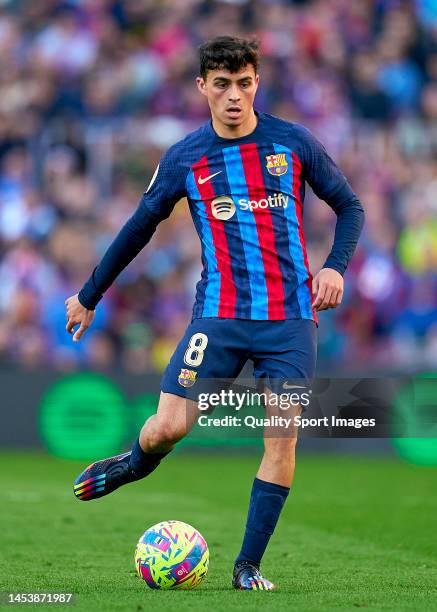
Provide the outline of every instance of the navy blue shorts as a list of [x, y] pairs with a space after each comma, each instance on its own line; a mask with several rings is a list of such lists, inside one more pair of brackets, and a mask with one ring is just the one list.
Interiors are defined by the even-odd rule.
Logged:
[[317, 350], [317, 326], [312, 320], [292, 319], [277, 321], [258, 321], [239, 319], [213, 318], [197, 318], [191, 322], [176, 349], [162, 377], [161, 390], [184, 397], [192, 397], [202, 379], [214, 380], [219, 379], [235, 380], [248, 360], [253, 361], [253, 374], [259, 384], [262, 380], [273, 390], [277, 381], [288, 381], [297, 379], [304, 385], [308, 385], [315, 373]]

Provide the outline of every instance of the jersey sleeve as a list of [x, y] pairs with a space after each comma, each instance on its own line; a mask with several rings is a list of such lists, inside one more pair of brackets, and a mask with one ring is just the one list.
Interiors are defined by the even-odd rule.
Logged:
[[319, 198], [323, 200], [333, 209], [337, 216], [337, 220], [332, 248], [323, 267], [335, 269], [343, 275], [354, 252], [364, 223], [364, 208], [342, 172], [329, 155], [323, 145], [303, 126], [296, 126], [299, 134], [300, 150], [300, 158], [303, 164], [304, 178]]
[[142, 211], [148, 215], [152, 215], [160, 221], [168, 217], [171, 213], [175, 205], [180, 199], [186, 195], [185, 183], [187, 174], [187, 170], [181, 166], [179, 156], [179, 147], [174, 147], [167, 152], [160, 161], [148, 186], [142, 197], [138, 208], [135, 214]]
[[331, 201], [335, 206], [335, 201], [353, 194], [353, 192], [345, 176], [329, 155], [322, 144], [309, 130], [302, 126], [294, 126], [298, 133], [300, 146], [300, 158], [303, 164], [304, 172], [304, 177], [317, 196], [331, 205]]
[[132, 261], [150, 240], [160, 222], [169, 216], [178, 200], [185, 195], [185, 184], [186, 174], [178, 162], [177, 155], [174, 147], [162, 158], [147, 189], [144, 193], [135, 212], [125, 224], [104, 255], [101, 261], [80, 291], [78, 297], [81, 304], [89, 310], [94, 310], [104, 293], [111, 285], [124, 268]]

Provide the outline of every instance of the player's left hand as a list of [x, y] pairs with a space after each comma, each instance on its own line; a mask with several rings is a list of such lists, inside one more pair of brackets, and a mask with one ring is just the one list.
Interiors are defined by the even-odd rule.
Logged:
[[320, 311], [332, 308], [336, 308], [342, 301], [344, 286], [344, 281], [342, 275], [334, 269], [328, 268], [324, 268], [314, 277], [312, 287], [314, 298], [312, 306], [316, 311]]

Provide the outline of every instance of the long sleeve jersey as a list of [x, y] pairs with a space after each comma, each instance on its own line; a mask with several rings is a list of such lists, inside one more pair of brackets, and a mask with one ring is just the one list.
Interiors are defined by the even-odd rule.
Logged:
[[257, 113], [257, 127], [251, 134], [235, 139], [226, 139], [217, 135], [209, 121], [169, 149], [162, 159], [147, 190], [143, 195], [136, 211], [126, 223], [79, 294], [79, 300], [87, 309], [93, 309], [117, 276], [149, 241], [159, 223], [170, 215], [175, 204], [185, 196], [201, 243], [203, 271], [197, 286], [193, 318], [209, 317], [238, 318], [256, 320], [317, 319], [311, 307], [312, 297], [311, 292], [312, 276], [309, 268], [302, 222], [306, 181], [317, 196], [328, 204], [338, 216], [332, 248], [324, 265], [343, 274], [354, 252], [364, 222], [364, 209], [343, 174], [317, 139], [303, 126], [285, 121], [267, 114]]

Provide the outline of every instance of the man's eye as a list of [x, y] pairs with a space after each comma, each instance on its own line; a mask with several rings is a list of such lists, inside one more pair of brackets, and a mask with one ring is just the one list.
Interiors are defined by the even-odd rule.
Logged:
[[243, 88], [248, 88], [250, 85], [250, 83], [246, 82], [247, 83], [242, 83], [241, 86]]

